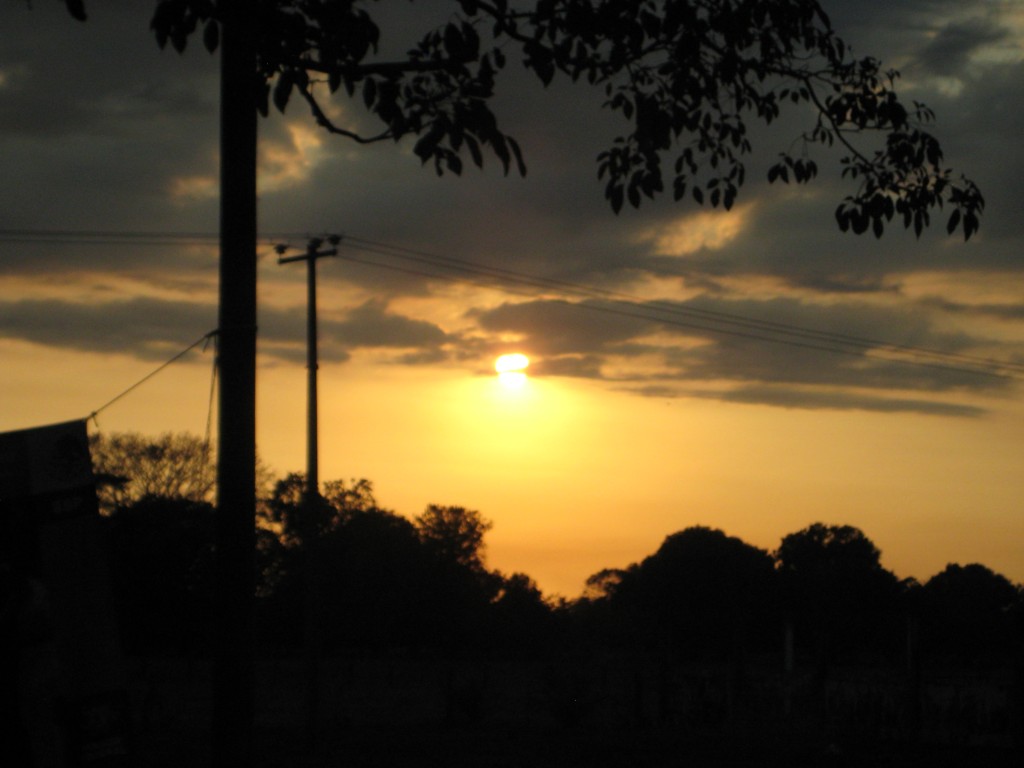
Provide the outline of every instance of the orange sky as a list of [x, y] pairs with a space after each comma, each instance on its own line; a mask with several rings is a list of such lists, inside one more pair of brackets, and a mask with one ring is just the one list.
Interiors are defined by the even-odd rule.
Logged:
[[[411, 517], [433, 502], [477, 508], [496, 525], [488, 537], [489, 564], [506, 572], [526, 571], [549, 593], [577, 596], [587, 576], [605, 567], [622, 567], [653, 552], [665, 535], [690, 525], [715, 526], [758, 546], [772, 550], [783, 536], [816, 521], [860, 526], [883, 551], [883, 563], [899, 575], [926, 579], [950, 562], [981, 561], [1017, 581], [1024, 580], [1024, 557], [1018, 544], [1024, 534], [1024, 516], [1019, 514], [1024, 408], [1016, 401], [981, 419], [951, 420], [927, 416], [822, 412], [688, 399], [641, 398], [583, 381], [531, 378], [524, 389], [509, 392], [494, 375], [461, 370], [422, 371], [414, 377], [392, 366], [352, 364], [323, 367], [321, 374], [321, 478], [371, 478], [383, 505]], [[4, 359], [21, 375], [7, 378], [4, 429], [84, 416], [150, 369], [134, 360], [86, 354], [57, 357], [36, 347], [4, 344]], [[194, 362], [176, 364], [98, 416], [100, 430], [139, 430], [153, 434], [182, 428], [201, 434], [205, 428], [210, 355], [196, 355]], [[279, 473], [304, 468], [305, 371], [299, 365], [261, 370], [259, 436], [261, 457]]]
[[[897, 4], [868, 0], [857, 4], [825, 2], [837, 29], [865, 55], [876, 52], [903, 72], [901, 94], [933, 106], [947, 159], [978, 182], [988, 201], [980, 233], [968, 243], [946, 236], [940, 216], [920, 239], [895, 227], [880, 240], [839, 233], [832, 212], [851, 188], [840, 179], [838, 156], [821, 151], [819, 179], [800, 189], [766, 184], [767, 167], [804, 127], [799, 113], [751, 132], [756, 147], [736, 206], [729, 214], [664, 200], [612, 216], [593, 160], [622, 126], [599, 110], [598, 96], [560, 81], [541, 92], [511, 66], [495, 108], [526, 154], [529, 176], [505, 179], [497, 163], [439, 179], [412, 154], [411, 142], [361, 148], [318, 132], [299, 106], [261, 122], [259, 453], [278, 474], [304, 468], [304, 273], [301, 265], [277, 266], [273, 243], [304, 248], [306, 233], [345, 233], [339, 259], [320, 262], [322, 478], [370, 478], [382, 504], [412, 518], [429, 503], [471, 506], [495, 523], [488, 537], [490, 566], [529, 573], [546, 592], [577, 596], [588, 574], [643, 559], [670, 533], [695, 524], [716, 527], [766, 549], [812, 522], [858, 525], [880, 548], [887, 568], [925, 581], [949, 562], [979, 562], [1024, 583], [1024, 399], [1024, 231], [1020, 133], [1024, 96], [1024, 29], [1018, 4], [982, 0]], [[217, 60], [201, 51], [160, 52], [147, 33], [149, 5], [119, 0], [74, 23], [60, 3], [0, 6], [0, 178], [0, 238], [0, 431], [85, 417], [209, 330], [216, 323]], [[149, 432], [206, 430], [211, 354], [197, 351], [98, 416], [99, 430]], [[514, 393], [501, 388], [492, 367], [497, 354], [518, 351], [532, 357], [528, 385]], [[380, 10], [403, 34], [423, 5]], [[332, 116], [361, 125], [358, 103], [332, 102]], [[493, 279], [496, 269], [528, 279]]]

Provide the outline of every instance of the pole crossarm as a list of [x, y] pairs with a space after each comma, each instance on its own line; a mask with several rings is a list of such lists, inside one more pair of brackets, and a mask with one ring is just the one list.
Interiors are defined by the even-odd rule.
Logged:
[[279, 257], [278, 264], [285, 264], [303, 261], [310, 261], [324, 257], [336, 256], [338, 252], [336, 247], [325, 251], [320, 251], [310, 250], [305, 253], [299, 255], [286, 257], [284, 256]]

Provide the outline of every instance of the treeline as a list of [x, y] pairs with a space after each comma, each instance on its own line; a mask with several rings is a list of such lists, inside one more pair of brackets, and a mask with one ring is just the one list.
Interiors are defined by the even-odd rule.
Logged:
[[[543, 636], [552, 611], [535, 584], [523, 574], [505, 575], [484, 566], [484, 536], [490, 525], [478, 512], [460, 507], [432, 505], [412, 521], [377, 506], [369, 482], [327, 483], [313, 521], [306, 520], [310, 509], [302, 502], [303, 476], [293, 474], [277, 482], [270, 497], [260, 502], [257, 557], [257, 611], [259, 639], [271, 649], [286, 651], [303, 644], [312, 577], [317, 632], [326, 651], [345, 649], [416, 649], [465, 653], [501, 647], [514, 648]], [[148, 496], [116, 508], [104, 519], [109, 531], [114, 592], [128, 652], [205, 653], [215, 617], [212, 612], [214, 507], [207, 501]]]
[[[1009, 667], [1018, 663], [1024, 644], [1024, 595], [1020, 587], [982, 565], [950, 565], [924, 583], [897, 577], [881, 565], [879, 550], [863, 532], [853, 527], [817, 524], [783, 537], [777, 551], [768, 552], [718, 530], [695, 526], [668, 536], [654, 554], [624, 569], [606, 569], [589, 577], [582, 597], [547, 601], [527, 574], [503, 574], [486, 566], [484, 538], [491, 525], [478, 512], [461, 507], [432, 505], [412, 521], [379, 506], [368, 481], [325, 483], [320, 503], [311, 510], [303, 501], [304, 477], [294, 474], [272, 483], [260, 501], [257, 564], [259, 641], [274, 652], [296, 652], [306, 639], [310, 606], [325, 653], [418, 653], [509, 658], [582, 658], [589, 653], [656, 654], [690, 662], [826, 668], [841, 665], [903, 665], [910, 659], [950, 668]], [[199, 440], [169, 435], [152, 440], [117, 435], [93, 441], [97, 473], [106, 483], [100, 493], [111, 549], [112, 581], [127, 652], [204, 655], [215, 620], [212, 605], [214, 511], [203, 472], [168, 465], [180, 461], [210, 462]], [[117, 441], [144, 440], [127, 451]]]

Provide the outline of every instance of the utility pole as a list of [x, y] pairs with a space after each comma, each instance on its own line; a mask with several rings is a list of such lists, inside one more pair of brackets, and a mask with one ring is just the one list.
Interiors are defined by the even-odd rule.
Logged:
[[[324, 257], [337, 256], [337, 248], [321, 251], [316, 250], [324, 244], [324, 239], [314, 238], [308, 242], [306, 253], [295, 256], [279, 256], [278, 263], [283, 264], [305, 261], [307, 265], [307, 362], [308, 380], [307, 403], [307, 462], [306, 495], [311, 499], [319, 496], [318, 469], [318, 440], [317, 379], [318, 361], [317, 338], [316, 281], [316, 260]], [[337, 236], [331, 236], [327, 241], [332, 245], [336, 245], [341, 239]]]
[[[337, 255], [337, 249], [318, 250], [325, 242], [319, 238], [310, 239], [305, 254], [289, 257], [279, 256], [278, 263], [283, 264], [305, 261], [307, 265], [307, 463], [302, 532], [305, 560], [305, 599], [304, 622], [306, 665], [306, 723], [307, 759], [310, 765], [315, 765], [318, 745], [320, 656], [321, 648], [319, 581], [320, 569], [318, 520], [322, 504], [319, 492], [318, 465], [318, 395], [317, 388], [318, 354], [316, 294], [316, 259]], [[327, 241], [335, 246], [341, 239], [332, 235]]]
[[256, 86], [258, 82], [255, 14], [247, 0], [223, 0], [221, 7], [220, 215], [219, 364], [220, 369], [217, 486], [215, 607], [217, 615], [214, 643], [212, 742], [212, 765], [246, 768], [253, 765], [254, 697], [255, 515], [256, 273], [257, 200], [256, 195], [257, 127]]

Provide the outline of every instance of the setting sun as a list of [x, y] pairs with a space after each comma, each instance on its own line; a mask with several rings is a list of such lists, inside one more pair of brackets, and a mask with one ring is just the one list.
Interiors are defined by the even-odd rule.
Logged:
[[509, 388], [519, 388], [525, 383], [526, 377], [525, 369], [529, 366], [529, 359], [521, 353], [500, 355], [495, 362], [495, 369], [499, 375], [499, 379], [503, 385]]
[[529, 364], [529, 360], [524, 354], [518, 353], [502, 355], [496, 359], [495, 370], [500, 373], [523, 371]]

